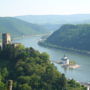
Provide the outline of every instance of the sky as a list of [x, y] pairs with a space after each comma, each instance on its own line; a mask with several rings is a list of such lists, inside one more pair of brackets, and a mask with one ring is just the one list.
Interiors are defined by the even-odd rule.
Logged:
[[76, 14], [90, 14], [90, 0], [0, 0], [0, 17], [10, 16], [14, 16], [29, 15], [49, 15], [53, 14], [54, 15], [61, 15]]

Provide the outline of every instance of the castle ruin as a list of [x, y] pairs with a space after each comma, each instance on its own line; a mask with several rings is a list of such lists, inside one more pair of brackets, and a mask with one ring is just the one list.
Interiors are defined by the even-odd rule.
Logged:
[[3, 33], [2, 36], [2, 43], [0, 47], [3, 49], [8, 45], [12, 46], [13, 47], [18, 47], [18, 46], [22, 44], [20, 43], [12, 43], [11, 36], [9, 33]]
[[2, 36], [2, 47], [4, 47], [9, 44], [11, 44], [11, 37], [9, 33], [3, 33]]

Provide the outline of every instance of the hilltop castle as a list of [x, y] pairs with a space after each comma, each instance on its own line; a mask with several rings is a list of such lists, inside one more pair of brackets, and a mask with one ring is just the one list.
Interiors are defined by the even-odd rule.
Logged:
[[4, 47], [9, 44], [11, 44], [11, 37], [9, 33], [3, 33], [2, 36], [2, 47]]
[[4, 48], [8, 45], [10, 45], [14, 47], [16, 47], [22, 44], [20, 43], [12, 43], [11, 36], [9, 33], [3, 33], [2, 36], [2, 43], [1, 47]]

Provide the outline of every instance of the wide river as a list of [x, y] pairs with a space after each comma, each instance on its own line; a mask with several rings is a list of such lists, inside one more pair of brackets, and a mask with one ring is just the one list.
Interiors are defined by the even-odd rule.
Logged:
[[72, 78], [78, 81], [83, 82], [90, 82], [90, 56], [88, 55], [80, 54], [75, 52], [64, 50], [63, 50], [52, 48], [40, 46], [38, 44], [39, 39], [40, 41], [41, 36], [34, 36], [30, 37], [25, 37], [21, 39], [14, 40], [14, 42], [21, 43], [25, 45], [27, 47], [31, 47], [35, 48], [35, 49], [40, 51], [41, 52], [47, 52], [50, 56], [50, 60], [60, 60], [60, 57], [61, 59], [64, 55], [65, 53], [69, 59], [73, 60], [78, 64], [80, 65], [80, 68], [75, 69], [71, 70], [66, 70], [60, 66], [61, 65], [55, 64], [55, 65], [60, 72], [65, 73], [66, 77], [71, 79]]

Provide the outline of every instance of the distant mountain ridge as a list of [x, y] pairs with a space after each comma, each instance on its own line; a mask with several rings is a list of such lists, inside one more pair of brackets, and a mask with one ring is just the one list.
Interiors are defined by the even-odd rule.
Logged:
[[49, 36], [45, 42], [50, 44], [55, 45], [58, 47], [61, 47], [75, 49], [85, 51], [90, 51], [90, 24], [75, 25], [67, 24], [68, 25], [63, 25], [61, 28], [56, 31], [50, 36]]
[[46, 33], [46, 31], [44, 30], [47, 30], [39, 25], [34, 24], [26, 22], [22, 20], [14, 18], [8, 17], [0, 17], [0, 33], [9, 33], [13, 35], [14, 36], [28, 35], [42, 34]]
[[39, 24], [68, 24], [75, 23], [73, 24], [84, 23], [90, 23], [90, 14], [75, 14], [71, 15], [31, 15], [19, 16], [15, 17], [25, 21], [32, 23]]

